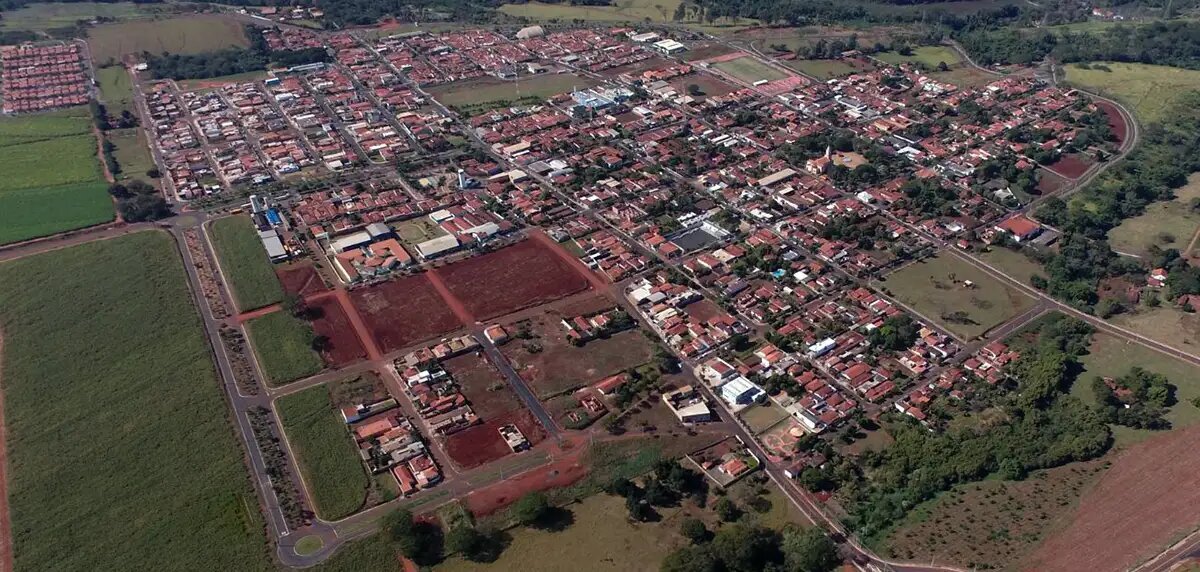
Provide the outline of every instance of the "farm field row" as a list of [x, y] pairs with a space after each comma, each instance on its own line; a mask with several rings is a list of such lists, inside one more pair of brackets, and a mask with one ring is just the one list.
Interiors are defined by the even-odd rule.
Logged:
[[0, 264], [0, 321], [4, 334], [4, 392], [10, 468], [8, 487], [13, 524], [16, 571], [192, 569], [199, 561], [216, 570], [271, 570], [256, 499], [228, 420], [228, 413], [175, 245], [164, 232], [144, 232]]
[[45, 32], [59, 28], [73, 28], [79, 20], [89, 21], [99, 18], [122, 20], [149, 16], [150, 6], [131, 2], [75, 2], [67, 3], [49, 2], [43, 3], [39, 2], [24, 5], [14, 10], [5, 10], [3, 19], [0, 19], [0, 31], [28, 30], [38, 32]]

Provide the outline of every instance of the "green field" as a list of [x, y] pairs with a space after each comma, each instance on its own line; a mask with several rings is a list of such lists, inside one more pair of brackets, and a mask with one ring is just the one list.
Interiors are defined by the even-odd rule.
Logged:
[[114, 209], [101, 173], [96, 140], [92, 134], [90, 113], [84, 106], [42, 114], [0, 118], [0, 241], [1, 245], [108, 222], [114, 219]]
[[66, 28], [75, 26], [76, 22], [82, 20], [90, 20], [100, 17], [123, 20], [147, 15], [154, 7], [127, 2], [102, 3], [90, 2], [78, 2], [76, 3], [33, 3], [11, 11], [6, 10], [0, 22], [0, 30], [26, 30], [42, 32], [56, 28]]
[[153, 180], [146, 175], [147, 171], [156, 167], [146, 141], [144, 131], [140, 128], [109, 130], [106, 134], [106, 138], [117, 148], [112, 152], [120, 170], [116, 178], [125, 180], [138, 179], [154, 184]]
[[1191, 175], [1188, 184], [1176, 190], [1174, 200], [1153, 203], [1147, 206], [1144, 213], [1138, 216], [1124, 220], [1119, 226], [1110, 230], [1107, 238], [1110, 246], [1117, 252], [1142, 256], [1147, 255], [1150, 247], [1155, 245], [1163, 249], [1174, 248], [1184, 253], [1200, 226], [1200, 214], [1191, 211], [1189, 204], [1192, 199], [1200, 198], [1200, 176]]
[[16, 571], [113, 570], [267, 570], [272, 568], [257, 502], [243, 464], [244, 453], [233, 436], [227, 409], [175, 244], [164, 232], [143, 232], [0, 264], [0, 322], [4, 331], [3, 375], [9, 470], [8, 481]]
[[[946, 329], [966, 339], [980, 335], [1032, 306], [1034, 301], [1028, 296], [994, 279], [956, 256], [943, 254], [911, 264], [887, 276], [881, 283], [899, 300], [911, 306], [929, 319], [935, 320]], [[973, 286], [965, 285], [968, 280]]]
[[863, 70], [843, 60], [834, 59], [812, 60], [797, 59], [792, 61], [784, 62], [787, 67], [810, 76], [823, 80], [850, 75]]
[[323, 366], [321, 358], [312, 348], [313, 332], [309, 324], [285, 311], [277, 311], [246, 322], [247, 330], [259, 364], [270, 385], [276, 386], [310, 376], [320, 371]]
[[570, 92], [574, 89], [583, 89], [595, 85], [597, 81], [570, 74], [545, 74], [515, 82], [489, 78], [450, 84], [429, 89], [431, 95], [446, 106], [461, 108], [463, 113], [472, 114], [526, 100], [540, 102], [555, 95]]
[[123, 111], [135, 112], [132, 88], [132, 79], [128, 71], [121, 65], [96, 68], [96, 80], [99, 85], [100, 96], [111, 115], [118, 116]]
[[[652, 22], [669, 23], [673, 22], [672, 17], [682, 0], [614, 0], [611, 5], [578, 5], [532, 2], [502, 5], [499, 10], [506, 14], [534, 21], [545, 21], [556, 20], [565, 22], [575, 20], [598, 22], [631, 22], [642, 23], [648, 20]], [[719, 19], [712, 25], [705, 24], [698, 18], [690, 18], [679, 23], [704, 32], [716, 34], [733, 32], [755, 23], [753, 19]]]
[[1020, 280], [1028, 285], [1034, 275], [1046, 276], [1044, 267], [1026, 256], [1022, 253], [1001, 247], [992, 247], [988, 252], [978, 253], [978, 258], [991, 265]]
[[944, 46], [924, 46], [912, 49], [912, 54], [907, 56], [894, 52], [881, 52], [873, 55], [878, 59], [890, 64], [915, 63], [933, 69], [943, 62], [952, 67], [963, 60], [954, 49]]
[[307, 569], [314, 572], [399, 572], [403, 569], [396, 550], [386, 538], [384, 533], [375, 533], [365, 538], [348, 542], [341, 547], [327, 560]]
[[295, 453], [307, 487], [313, 498], [316, 513], [324, 520], [336, 520], [346, 517], [362, 507], [368, 491], [369, 481], [352, 438], [337, 412], [325, 386], [315, 386], [300, 392], [279, 398], [276, 405], [287, 439]]
[[1070, 84], [1103, 94], [1130, 106], [1139, 120], [1144, 123], [1156, 123], [1171, 109], [1180, 95], [1189, 91], [1200, 89], [1200, 71], [1163, 66], [1119, 63], [1103, 63], [1110, 71], [1095, 69], [1083, 69], [1073, 64], [1065, 66], [1066, 79]]
[[752, 57], [748, 56], [712, 64], [712, 67], [746, 83], [751, 84], [763, 80], [775, 80], [787, 77], [784, 73]]
[[245, 216], [231, 216], [211, 221], [209, 229], [212, 243], [220, 264], [220, 268], [238, 308], [243, 312], [279, 302], [283, 297], [283, 290], [276, 276], [272, 265], [250, 219]]
[[232, 19], [216, 15], [191, 15], [159, 20], [139, 20], [95, 26], [88, 31], [88, 41], [93, 61], [99, 65], [120, 62], [122, 55], [146, 51], [159, 55], [164, 51], [177, 54], [194, 54], [236, 46], [245, 47], [249, 45], [241, 23]]
[[[1166, 376], [1176, 387], [1177, 403], [1170, 407], [1165, 417], [1172, 423], [1173, 428], [1180, 428], [1200, 422], [1200, 409], [1190, 402], [1200, 396], [1200, 369], [1189, 364], [1139, 345], [1102, 333], [1096, 333], [1088, 353], [1080, 359], [1084, 368], [1071, 388], [1071, 393], [1090, 405], [1095, 403], [1095, 396], [1091, 388], [1093, 377], [1119, 377], [1127, 374], [1132, 367], [1138, 366], [1146, 370]], [[1129, 443], [1154, 435], [1159, 432], [1121, 427], [1113, 427], [1113, 435], [1118, 445]]]

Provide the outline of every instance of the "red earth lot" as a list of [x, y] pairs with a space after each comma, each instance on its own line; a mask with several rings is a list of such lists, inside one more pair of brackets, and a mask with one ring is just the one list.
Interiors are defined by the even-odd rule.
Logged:
[[1096, 101], [1096, 105], [1107, 115], [1110, 126], [1120, 145], [1125, 142], [1127, 135], [1127, 126], [1122, 116], [1116, 106], [1108, 102], [1102, 101]]
[[308, 264], [281, 266], [276, 269], [276, 273], [285, 292], [305, 297], [326, 290], [326, 287], [314, 267]]
[[499, 511], [529, 492], [541, 491], [569, 486], [585, 477], [589, 470], [585, 460], [587, 448], [582, 446], [582, 442], [573, 442], [575, 449], [549, 464], [473, 492], [464, 499], [466, 507], [476, 516], [485, 516]]
[[1054, 163], [1047, 166], [1052, 171], [1069, 179], [1075, 179], [1081, 176], [1091, 166], [1092, 162], [1090, 159], [1076, 154], [1069, 154], [1062, 157]]
[[392, 280], [378, 285], [354, 290], [350, 292], [352, 302], [383, 352], [389, 352], [404, 348], [417, 342], [437, 337], [458, 329], [462, 325], [452, 312], [425, 275], [421, 274]]
[[706, 299], [702, 299], [684, 307], [684, 312], [694, 319], [704, 321], [708, 320], [721, 314], [722, 310], [717, 304]]
[[1200, 524], [1200, 514], [1195, 510], [1200, 504], [1200, 455], [1195, 454], [1200, 447], [1200, 426], [1176, 430], [1133, 446], [1121, 453], [1101, 479], [1082, 499], [1069, 525], [1047, 539], [1021, 567], [1025, 570], [1044, 572], [1070, 572], [1082, 570], [1093, 572], [1122, 571], [1159, 552]]
[[461, 391], [483, 423], [446, 437], [446, 450], [454, 462], [464, 468], [471, 468], [500, 459], [512, 453], [498, 431], [503, 425], [514, 424], [519, 428], [531, 445], [535, 445], [545, 438], [546, 432], [529, 411], [524, 407], [497, 370], [486, 358], [478, 354], [464, 354], [441, 363], [460, 386]]
[[366, 357], [366, 351], [354, 330], [348, 316], [336, 297], [330, 296], [307, 304], [319, 316], [310, 322], [316, 335], [327, 337], [329, 344], [329, 348], [321, 353], [323, 359], [329, 366], [342, 366]]
[[1067, 183], [1066, 179], [1052, 172], [1042, 171], [1036, 188], [1042, 195], [1051, 194], [1063, 188]]
[[454, 263], [434, 271], [441, 277], [449, 290], [477, 320], [488, 319], [555, 300], [589, 288], [589, 282], [561, 257], [538, 240], [526, 240], [497, 251]]

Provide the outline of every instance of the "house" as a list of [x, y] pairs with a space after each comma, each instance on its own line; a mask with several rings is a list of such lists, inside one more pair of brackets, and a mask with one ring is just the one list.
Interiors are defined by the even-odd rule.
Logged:
[[606, 378], [595, 384], [594, 387], [601, 395], [606, 396], [610, 395], [627, 383], [628, 379], [627, 374], [621, 373]]
[[1037, 237], [1042, 231], [1042, 227], [1037, 223], [1028, 218], [1023, 215], [1016, 215], [995, 226], [995, 230], [1009, 234], [1017, 242], [1027, 241]]
[[706, 422], [714, 420], [714, 414], [695, 388], [690, 385], [686, 385], [672, 391], [665, 392], [661, 398], [683, 424]]
[[1149, 274], [1147, 280], [1147, 287], [1156, 289], [1164, 287], [1168, 278], [1168, 274], [1165, 268], [1154, 268]]
[[498, 324], [485, 328], [484, 334], [486, 338], [494, 344], [499, 345], [506, 343], [510, 338], [508, 334], [504, 328]]

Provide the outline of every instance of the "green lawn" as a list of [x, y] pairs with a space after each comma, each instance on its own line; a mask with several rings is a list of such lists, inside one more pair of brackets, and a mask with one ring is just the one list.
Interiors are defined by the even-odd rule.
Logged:
[[196, 54], [236, 46], [245, 47], [249, 45], [241, 22], [212, 14], [189, 15], [157, 20], [140, 20], [98, 25], [88, 30], [88, 41], [93, 60], [99, 65], [120, 62], [122, 55], [146, 51], [157, 54], [165, 51], [178, 54]]
[[775, 80], [787, 77], [784, 73], [752, 57], [747, 56], [712, 64], [712, 67], [746, 83], [752, 84], [762, 80]]
[[118, 117], [122, 111], [135, 112], [135, 108], [132, 86], [132, 78], [124, 66], [116, 65], [96, 69], [96, 80], [99, 85], [100, 95], [110, 114]]
[[1023, 253], [1002, 247], [992, 247], [988, 252], [978, 253], [978, 258], [1014, 277], [1019, 279], [1027, 285], [1035, 274], [1046, 278], [1046, 273], [1042, 265], [1032, 260]]
[[949, 66], [953, 66], [963, 61], [954, 49], [946, 46], [924, 46], [913, 49], [911, 55], [902, 55], [897, 52], [880, 52], [873, 56], [890, 64], [915, 63], [930, 69], [936, 68], [939, 64], [944, 62]]
[[15, 242], [108, 222], [114, 219], [114, 209], [102, 176], [88, 110], [84, 106], [41, 114], [0, 118], [0, 244]]
[[[900, 300], [913, 307], [928, 318], [937, 321], [948, 330], [966, 339], [978, 336], [995, 326], [1031, 307], [1034, 302], [1032, 298], [994, 279], [956, 256], [942, 254], [907, 266], [887, 276], [881, 284]], [[974, 286], [965, 285], [969, 280]]]
[[211, 221], [209, 229], [213, 247], [219, 259], [220, 267], [238, 308], [243, 312], [279, 302], [283, 299], [284, 293], [265, 250], [249, 217], [243, 216], [231, 216]]
[[1144, 123], [1156, 123], [1170, 110], [1179, 96], [1189, 91], [1200, 89], [1200, 71], [1163, 66], [1119, 63], [1103, 63], [1110, 71], [1098, 70], [1093, 63], [1091, 69], [1083, 69], [1073, 64], [1065, 66], [1066, 79], [1069, 83], [1114, 98], [1131, 107], [1138, 119]]
[[323, 386], [316, 386], [300, 392], [282, 397], [276, 403], [283, 427], [313, 499], [316, 512], [324, 520], [337, 520], [356, 512], [364, 503], [370, 485], [352, 438], [331, 401], [328, 389]]
[[1107, 239], [1110, 245], [1115, 251], [1143, 256], [1147, 255], [1151, 246], [1157, 246], [1163, 249], [1173, 248], [1182, 252], [1186, 250], [1200, 225], [1200, 214], [1191, 211], [1189, 204], [1192, 199], [1200, 198], [1200, 177], [1191, 175], [1188, 184], [1176, 190], [1174, 200], [1153, 203], [1147, 206], [1143, 214], [1125, 220], [1118, 226], [1109, 231]]
[[812, 60], [799, 59], [783, 63], [788, 67], [821, 80], [850, 75], [863, 70], [843, 60], [833, 59]]
[[400, 572], [403, 568], [400, 563], [398, 554], [389, 541], [385, 537], [384, 533], [375, 533], [365, 538], [349, 542], [342, 546], [327, 560], [307, 570], [315, 572]]
[[[1088, 354], [1080, 359], [1084, 368], [1071, 389], [1071, 393], [1090, 405], [1096, 402], [1091, 386], [1092, 380], [1097, 376], [1119, 377], [1127, 374], [1132, 367], [1138, 366], [1146, 370], [1166, 376], [1176, 387], [1177, 403], [1169, 408], [1165, 416], [1172, 424], [1173, 428], [1185, 427], [1200, 421], [1200, 409], [1190, 402], [1200, 396], [1200, 369], [1189, 364], [1133, 343], [1102, 333], [1096, 333]], [[1157, 434], [1157, 432], [1120, 427], [1113, 427], [1113, 433], [1118, 445], [1129, 443]]]
[[312, 349], [313, 332], [309, 324], [285, 311], [278, 311], [250, 320], [245, 324], [259, 364], [269, 384], [276, 386], [310, 376], [320, 371], [323, 367], [323, 363], [318, 353]]
[[237, 442], [175, 244], [164, 232], [143, 232], [0, 264], [0, 323], [4, 331], [3, 379], [10, 473], [8, 482], [16, 571], [115, 570], [272, 570], [256, 498], [244, 468], [242, 451]]

